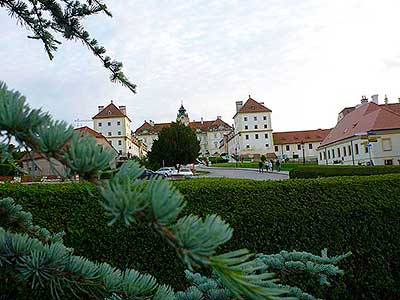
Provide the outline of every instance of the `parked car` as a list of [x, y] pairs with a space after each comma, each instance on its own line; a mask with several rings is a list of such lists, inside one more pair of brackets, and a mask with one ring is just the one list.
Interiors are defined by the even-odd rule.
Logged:
[[150, 179], [152, 177], [162, 178], [166, 178], [167, 176], [167, 175], [157, 172], [155, 172], [149, 169], [145, 169], [143, 173], [139, 177], [139, 179]]
[[167, 176], [170, 176], [177, 173], [176, 169], [173, 167], [165, 167], [158, 169], [156, 172], [160, 174], [163, 174]]
[[178, 173], [180, 175], [182, 175], [186, 177], [191, 177], [193, 176], [193, 172], [188, 168], [181, 168]]

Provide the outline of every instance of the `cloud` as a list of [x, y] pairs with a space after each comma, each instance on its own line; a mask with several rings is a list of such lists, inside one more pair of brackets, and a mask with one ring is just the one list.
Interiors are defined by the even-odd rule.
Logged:
[[41, 43], [26, 38], [26, 30], [17, 26], [4, 10], [0, 12], [0, 27], [3, 33], [0, 43], [0, 54], [5, 62], [0, 70], [0, 80], [5, 80], [11, 87], [21, 90], [34, 106], [41, 106], [51, 111], [57, 117], [72, 122], [75, 118], [90, 119], [98, 106], [112, 100], [127, 107], [136, 128], [145, 120], [171, 121], [174, 117], [182, 99], [192, 119], [222, 117], [231, 124], [236, 100], [244, 100], [250, 94], [273, 110], [273, 126], [275, 130], [298, 130], [334, 126], [337, 112], [344, 106], [354, 105], [363, 94], [386, 93], [394, 98], [400, 95], [398, 84], [400, 38], [397, 33], [397, 12], [400, 6], [396, 1], [382, 0], [378, 4], [371, 0], [334, 0], [250, 0], [245, 2], [236, 0], [192, 1], [175, 0], [167, 1], [118, 1], [108, 3], [115, 17], [95, 16], [84, 22], [87, 28], [106, 48], [113, 58], [123, 61], [126, 73], [138, 86], [138, 94], [134, 95], [124, 88], [109, 82], [107, 72], [90, 52], [81, 44], [67, 41], [60, 47], [53, 62], [49, 62]]

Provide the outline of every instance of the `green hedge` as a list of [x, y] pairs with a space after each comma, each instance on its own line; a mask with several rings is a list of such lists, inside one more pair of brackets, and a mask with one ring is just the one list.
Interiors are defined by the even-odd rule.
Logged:
[[[331, 178], [270, 182], [224, 179], [195, 179], [174, 183], [185, 196], [188, 203], [185, 211], [201, 215], [218, 213], [234, 227], [234, 237], [221, 251], [236, 249], [245, 247], [254, 251], [266, 253], [275, 253], [281, 250], [301, 250], [317, 253], [326, 246], [331, 255], [352, 251], [354, 255], [342, 263], [341, 267], [347, 272], [329, 288], [312, 287], [309, 291], [324, 299], [399, 299], [400, 285], [400, 175], [383, 175], [379, 176]], [[183, 274], [184, 266], [176, 257], [174, 250], [143, 224], [127, 228], [121, 224], [110, 227], [106, 225], [107, 219], [98, 202], [99, 198], [92, 186], [83, 184], [28, 185], [5, 184], [0, 187], [0, 197], [11, 196], [33, 214], [35, 223], [55, 231], [64, 230], [67, 234], [65, 240], [67, 246], [75, 247], [75, 253], [100, 261], [106, 261], [120, 267], [133, 267], [153, 274], [162, 282], [169, 283], [178, 289], [184, 288]], [[309, 286], [306, 278], [302, 278], [302, 286]]]
[[323, 177], [346, 176], [363, 176], [370, 175], [389, 174], [400, 173], [400, 166], [342, 166], [327, 166], [318, 165], [314, 166], [300, 166], [290, 171], [290, 178], [314, 178]]

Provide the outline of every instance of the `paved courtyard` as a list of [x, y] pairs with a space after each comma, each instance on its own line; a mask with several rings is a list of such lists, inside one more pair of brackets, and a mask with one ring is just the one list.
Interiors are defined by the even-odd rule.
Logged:
[[281, 180], [290, 179], [287, 171], [262, 173], [259, 173], [257, 169], [234, 168], [230, 168], [208, 167], [202, 166], [197, 168], [199, 170], [211, 172], [200, 177], [214, 177], [237, 178], [244, 179], [261, 180]]

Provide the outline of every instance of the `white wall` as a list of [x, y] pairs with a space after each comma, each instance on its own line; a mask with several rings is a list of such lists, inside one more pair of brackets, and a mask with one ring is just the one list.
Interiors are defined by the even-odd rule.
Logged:
[[[297, 155], [299, 157], [296, 159], [301, 159], [303, 158], [303, 154], [302, 145], [297, 143], [295, 144], [278, 144], [280, 145], [275, 144], [274, 149], [274, 151], [278, 158], [283, 159], [287, 158], [291, 159], [295, 159], [293, 155]], [[320, 143], [321, 142], [312, 142], [310, 143], [305, 143], [304, 146], [304, 155], [307, 161], [308, 160], [313, 160], [317, 159], [318, 153], [317, 148], [319, 147]], [[286, 148], [288, 147], [289, 149]]]
[[274, 148], [272, 132], [271, 112], [260, 112], [258, 113], [239, 113], [235, 115], [234, 119], [235, 127], [235, 131], [238, 135], [238, 149], [240, 149], [239, 155], [247, 155], [260, 154], [260, 155], [274, 152]]
[[[371, 142], [372, 146], [370, 149], [370, 154], [366, 150], [365, 147], [367, 140], [356, 137], [350, 140], [342, 141], [326, 147], [318, 149], [318, 163], [322, 165], [326, 164], [331, 165], [336, 161], [340, 161], [345, 165], [353, 165], [353, 158], [351, 154], [351, 140], [353, 148], [352, 149], [354, 156], [354, 163], [355, 165], [368, 163], [370, 159], [370, 155], [373, 162], [376, 165], [384, 165], [386, 160], [392, 160], [394, 165], [400, 165], [400, 132], [394, 133], [387, 132], [383, 134], [376, 134], [377, 142]], [[358, 146], [358, 154], [356, 149]], [[340, 152], [340, 158], [339, 155], [339, 150]]]

